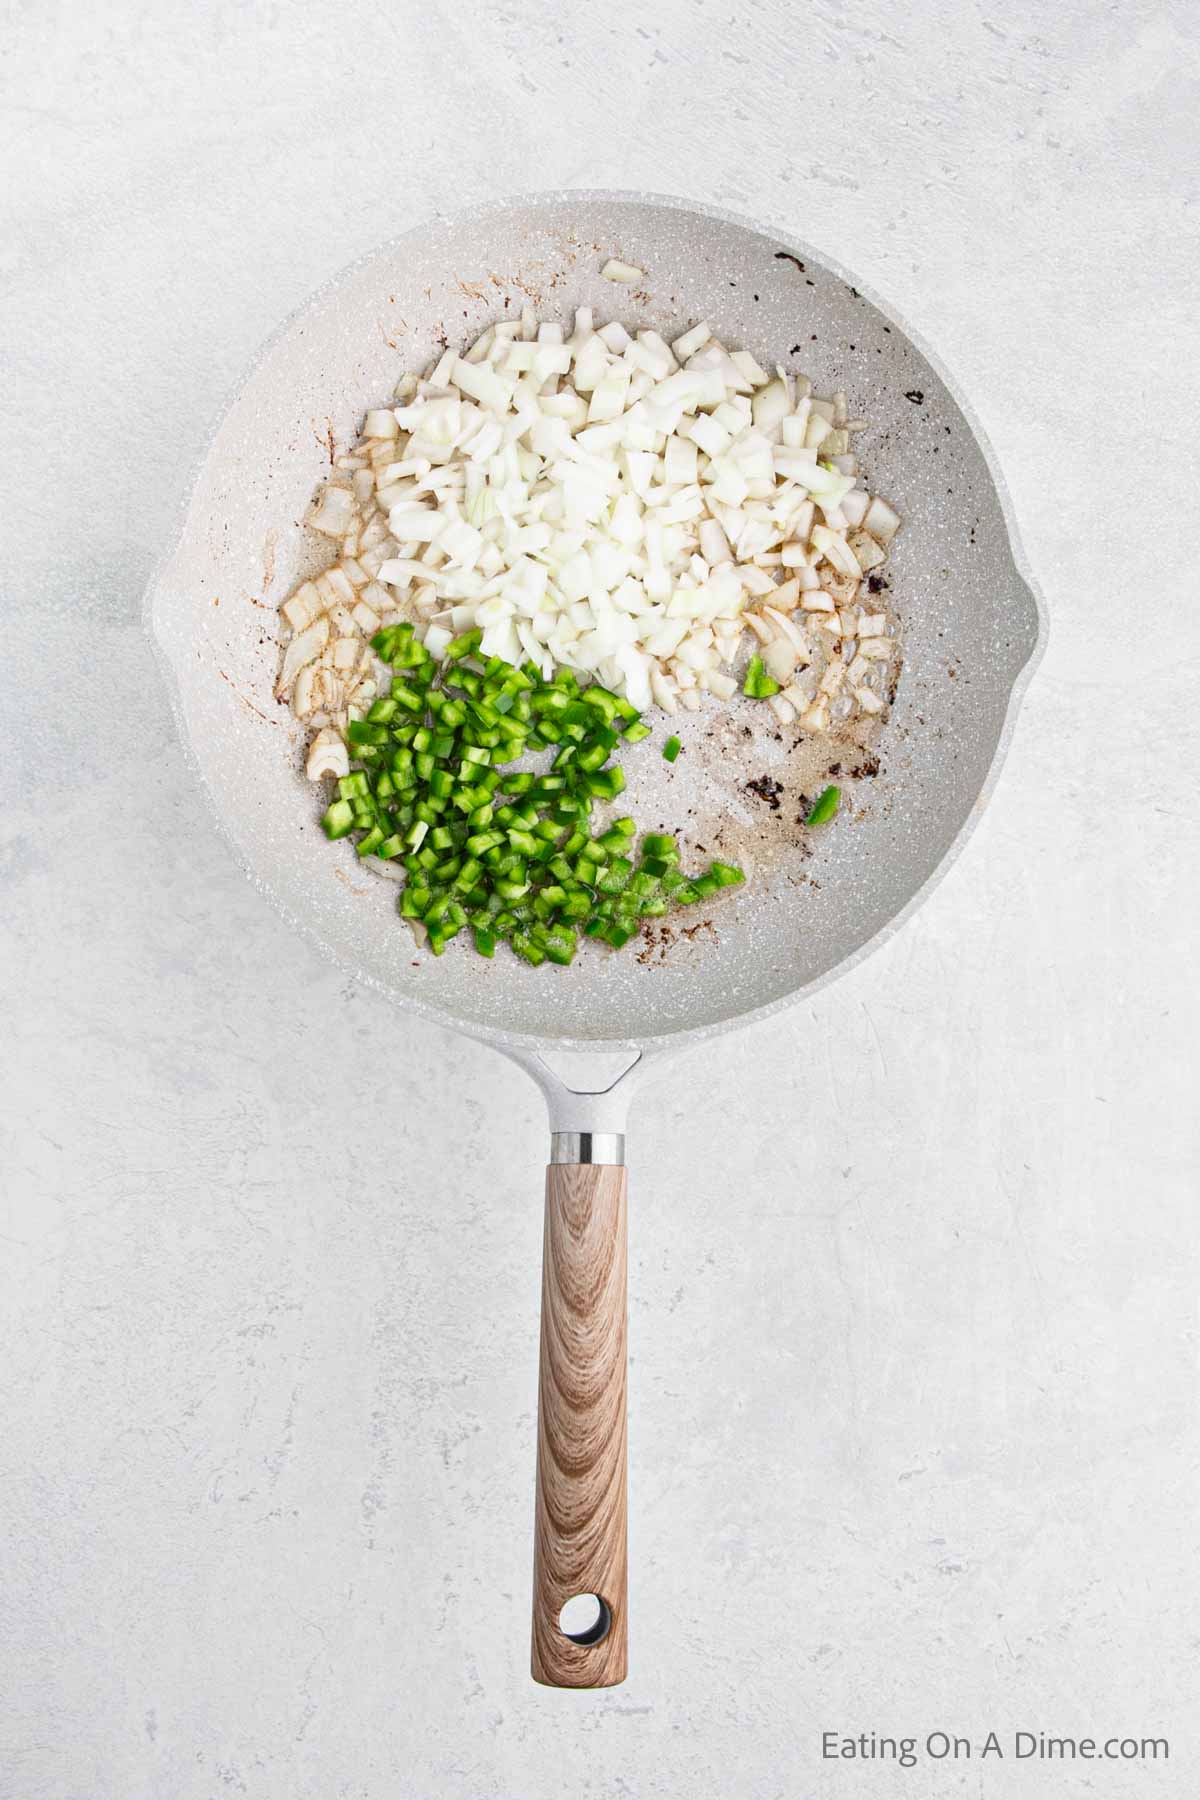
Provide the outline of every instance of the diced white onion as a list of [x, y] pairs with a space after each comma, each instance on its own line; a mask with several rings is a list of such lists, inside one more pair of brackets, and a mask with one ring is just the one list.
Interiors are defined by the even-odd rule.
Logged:
[[339, 777], [349, 775], [349, 761], [348, 748], [340, 732], [333, 727], [325, 727], [318, 732], [309, 747], [306, 762], [306, 775], [309, 780], [317, 781], [328, 775]]
[[[292, 634], [282, 653], [278, 692], [327, 733], [360, 712], [386, 676], [367, 646], [380, 625], [411, 617], [433, 656], [442, 656], [453, 635], [477, 625], [486, 655], [571, 667], [646, 706], [696, 711], [705, 693], [730, 702], [738, 689], [733, 667], [748, 629], [780, 691], [771, 701], [775, 718], [812, 733], [858, 711], [874, 716], [884, 708], [874, 668], [894, 653], [887, 611], [860, 612], [861, 576], [883, 564], [900, 519], [887, 502], [858, 488], [846, 398], [814, 399], [809, 380], [778, 368], [769, 376], [748, 351], [728, 351], [703, 320], [668, 343], [656, 331], [595, 322], [590, 308], [577, 310], [571, 333], [523, 308], [520, 318], [493, 323], [461, 354], [448, 347], [426, 373], [399, 383], [394, 404], [367, 412], [360, 442], [337, 460], [349, 486], [336, 478], [322, 488], [309, 523], [341, 548], [338, 562], [285, 599], [280, 615]], [[645, 277], [638, 267], [612, 257], [600, 272], [608, 280], [629, 286]]]
[[878, 541], [883, 544], [889, 544], [900, 526], [900, 517], [887, 502], [876, 495], [871, 500], [862, 522], [865, 529]]
[[312, 527], [326, 535], [337, 538], [344, 538], [352, 527], [355, 517], [355, 500], [351, 490], [329, 484], [323, 489], [310, 520]]
[[616, 283], [628, 285], [635, 285], [645, 278], [645, 270], [615, 258], [610, 258], [601, 269], [602, 277]]

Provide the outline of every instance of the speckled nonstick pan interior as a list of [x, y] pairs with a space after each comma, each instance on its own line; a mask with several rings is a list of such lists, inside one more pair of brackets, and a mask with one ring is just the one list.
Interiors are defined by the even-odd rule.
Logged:
[[[534, 1674], [553, 1685], [587, 1686], [624, 1675], [624, 1175], [614, 1181], [617, 1142], [630, 1080], [620, 1071], [644, 1056], [753, 1020], [813, 990], [892, 930], [958, 849], [995, 776], [1042, 636], [1040, 607], [1020, 567], [1002, 492], [976, 428], [928, 352], [848, 274], [791, 235], [763, 230], [717, 211], [658, 197], [570, 192], [525, 198], [417, 226], [334, 279], [282, 328], [260, 356], [216, 431], [147, 604], [186, 741], [222, 825], [255, 883], [349, 972], [400, 1003], [492, 1042], [531, 1069], [550, 1099], [560, 1175], [551, 1172], [547, 1236], [550, 1314], [576, 1279], [569, 1367], [556, 1371], [544, 1313]], [[301, 773], [302, 731], [271, 695], [278, 654], [274, 608], [309, 564], [313, 546], [299, 524], [329, 464], [331, 443], [343, 446], [401, 376], [529, 301], [541, 316], [568, 316], [579, 304], [671, 337], [703, 317], [726, 343], [812, 376], [819, 393], [841, 387], [871, 428], [856, 441], [868, 487], [889, 497], [905, 521], [888, 564], [889, 602], [899, 619], [904, 658], [893, 705], [869, 752], [839, 756], [847, 805], [835, 828], [804, 838], [787, 799], [777, 815], [746, 792], [746, 781], [775, 773], [792, 796], [823, 776], [819, 755], [777, 742], [765, 708], [711, 706], [674, 724], [685, 751], [673, 767], [657, 754], [657, 739], [624, 751], [629, 807], [643, 829], [683, 827], [684, 840], [747, 861], [753, 879], [710, 910], [705, 928], [616, 955], [586, 944], [570, 969], [531, 968], [507, 953], [485, 962], [459, 943], [439, 960], [419, 953], [396, 915], [394, 885], [364, 874], [348, 844], [330, 847], [317, 826], [321, 798]], [[604, 1599], [601, 1636], [576, 1643], [544, 1617], [564, 1588]], [[609, 254], [646, 269], [645, 283], [631, 291], [599, 277]], [[621, 1319], [604, 1309], [590, 1318], [583, 1298], [604, 1292]], [[550, 1491], [568, 1463], [575, 1472], [562, 1493]], [[546, 1433], [575, 1431], [572, 1453]], [[619, 1391], [606, 1385], [620, 1349]], [[613, 1279], [596, 1282], [599, 1255]]]

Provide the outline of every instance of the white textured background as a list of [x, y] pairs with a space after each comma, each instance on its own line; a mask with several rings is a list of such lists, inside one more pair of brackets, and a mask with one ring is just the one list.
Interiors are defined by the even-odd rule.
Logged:
[[[1189, 4], [694, 3], [232, 3], [3, 7], [4, 784], [3, 1429], [0, 1453], [0, 1793], [8, 1800], [548, 1800], [552, 1796], [1191, 1798], [1200, 1788], [1197, 1736], [1197, 879], [1197, 16]], [[632, 1147], [632, 1679], [603, 1696], [543, 1693], [526, 1678], [542, 1118], [537, 1094], [503, 1061], [348, 990], [243, 884], [185, 772], [138, 620], [139, 597], [212, 414], [265, 333], [328, 272], [437, 207], [568, 183], [674, 190], [746, 211], [826, 246], [920, 325], [972, 397], [1001, 456], [1054, 628], [1002, 785], [967, 855], [896, 943], [809, 1008], [698, 1054], [639, 1104]], [[820, 1730], [983, 1733], [1168, 1733], [1169, 1767], [820, 1764]]]

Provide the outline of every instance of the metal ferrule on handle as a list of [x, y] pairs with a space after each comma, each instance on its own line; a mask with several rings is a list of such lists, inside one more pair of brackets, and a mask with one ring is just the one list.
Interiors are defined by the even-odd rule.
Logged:
[[551, 1133], [551, 1165], [592, 1165], [623, 1166], [625, 1161], [624, 1134], [612, 1132], [557, 1131]]

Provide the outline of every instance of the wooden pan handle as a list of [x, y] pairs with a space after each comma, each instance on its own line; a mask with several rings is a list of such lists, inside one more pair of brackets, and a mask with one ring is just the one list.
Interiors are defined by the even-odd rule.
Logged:
[[[532, 1647], [532, 1678], [545, 1685], [562, 1688], [610, 1687], [623, 1681], [627, 1672], [626, 1405], [626, 1172], [623, 1167], [597, 1164], [552, 1164], [547, 1170], [542, 1292]], [[592, 1642], [574, 1641], [559, 1628], [559, 1614], [567, 1599], [591, 1593], [604, 1604]]]

